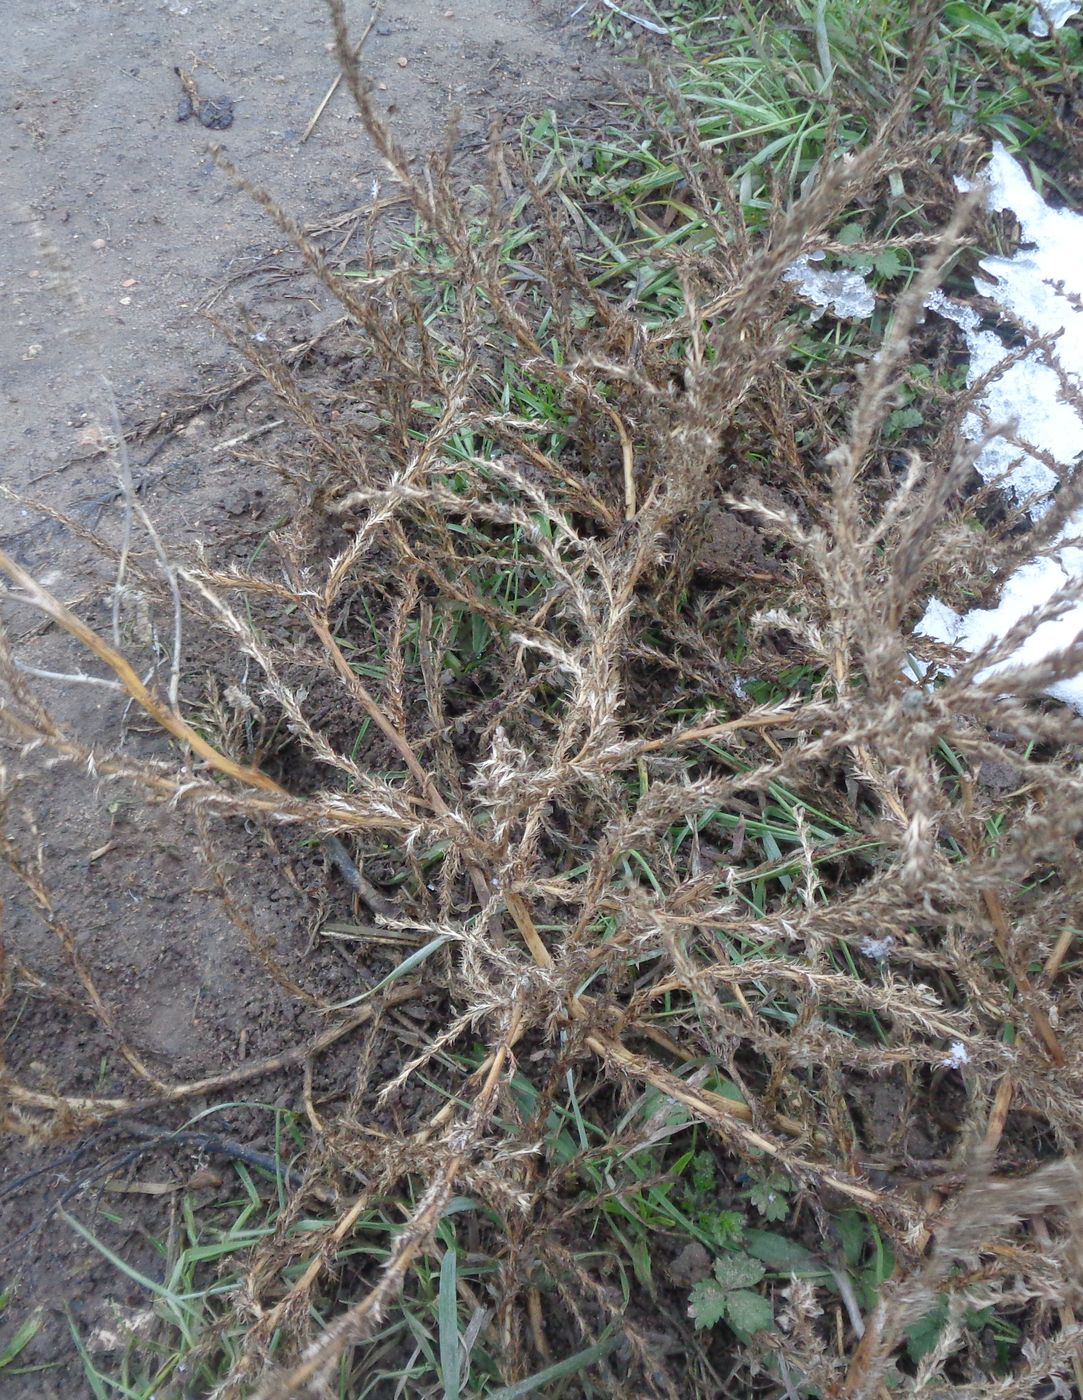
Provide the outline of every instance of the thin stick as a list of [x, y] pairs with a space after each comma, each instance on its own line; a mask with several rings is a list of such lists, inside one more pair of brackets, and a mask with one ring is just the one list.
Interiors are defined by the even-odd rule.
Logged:
[[124, 504], [122, 539], [112, 600], [112, 629], [114, 647], [120, 648], [120, 609], [132, 539], [132, 521], [137, 517], [148, 534], [157, 560], [168, 585], [173, 605], [173, 639], [169, 677], [167, 689], [170, 707], [174, 712], [178, 712], [183, 611], [175, 568], [170, 561], [153, 522], [138, 500], [137, 488], [133, 480], [127, 446], [111, 384], [103, 374], [102, 381], [106, 406], [112, 426], [112, 439], [99, 429], [113, 462], [120, 496]]
[[22, 673], [40, 679], [62, 682], [66, 684], [82, 684], [102, 687], [115, 691], [122, 691], [123, 689], [119, 682], [108, 678], [91, 676], [81, 673], [60, 673], [31, 666], [16, 659], [14, 665]]
[[652, 33], [665, 37], [669, 36], [670, 30], [664, 26], [646, 18], [629, 12], [620, 7], [614, 0], [602, 0], [603, 4], [614, 13], [626, 21], [640, 26]]
[[999, 1082], [990, 1113], [984, 1140], [984, 1148], [990, 1155], [994, 1153], [1001, 1139], [1014, 1093], [1014, 1085], [1010, 1075], [1005, 1075]]
[[608, 414], [616, 427], [621, 441], [625, 502], [625, 520], [632, 521], [637, 513], [637, 499], [634, 472], [634, 449], [630, 433], [620, 414], [609, 405], [605, 405]]
[[213, 446], [212, 452], [218, 453], [250, 441], [282, 425], [286, 420], [279, 418], [254, 427], [247, 431], [232, 438], [223, 441]]
[[[233, 396], [264, 378], [260, 371], [251, 371], [236, 378], [171, 411], [163, 411], [158, 418], [139, 424], [126, 435], [126, 442], [141, 441], [160, 433], [165, 434], [174, 432], [179, 425], [205, 410], [219, 407]], [[347, 317], [341, 317], [326, 326], [313, 337], [285, 348], [279, 352], [279, 359], [286, 365], [295, 364], [317, 345], [346, 323]], [[146, 465], [152, 458], [148, 457], [142, 465]]]
[[218, 752], [183, 719], [160, 701], [147, 689], [124, 656], [100, 637], [21, 567], [4, 551], [0, 550], [0, 570], [24, 591], [29, 602], [43, 612], [113, 670], [123, 687], [137, 704], [173, 736], [185, 743], [216, 770], [242, 783], [275, 793], [288, 801], [290, 795], [271, 778], [257, 769], [239, 764]]
[[[317, 107], [302, 136], [299, 144], [305, 144], [311, 136], [323, 113], [336, 92], [342, 80], [343, 75], [340, 69], [323, 98]], [[357, 60], [380, 12], [380, 6], [377, 5], [360, 40], [353, 49], [353, 60]]]
[[789, 711], [793, 709], [793, 702], [787, 701], [767, 712], [756, 712], [731, 720], [712, 725], [698, 727], [676, 732], [656, 739], [644, 741], [634, 746], [633, 755], [639, 755], [687, 743], [714, 738], [725, 734], [747, 729], [767, 728], [791, 719]]
[[401, 1004], [416, 997], [422, 989], [421, 983], [402, 983], [388, 991], [378, 1003], [368, 1003], [347, 1020], [329, 1028], [307, 1042], [263, 1059], [189, 1083], [165, 1087], [160, 1094], [140, 1099], [114, 1099], [56, 1095], [27, 1089], [4, 1076], [0, 1076], [0, 1086], [12, 1102], [20, 1106], [73, 1114], [79, 1117], [104, 1118], [119, 1113], [132, 1113], [202, 1095], [256, 1079], [311, 1059], [371, 1019], [378, 1011]]
[[1062, 930], [1052, 951], [1044, 969], [1045, 978], [1049, 983], [1055, 979], [1076, 935], [1076, 930], [1071, 927], [1067, 927]]

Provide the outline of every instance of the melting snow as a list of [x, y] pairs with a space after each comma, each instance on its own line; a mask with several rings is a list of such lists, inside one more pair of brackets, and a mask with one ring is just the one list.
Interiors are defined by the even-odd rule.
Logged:
[[[1044, 7], [1054, 28], [1060, 28], [1083, 8], [1079, 0], [1048, 0]], [[1030, 16], [1028, 28], [1031, 35], [1041, 38], [1048, 37], [1049, 28], [1039, 6], [1035, 6]]]
[[818, 309], [814, 321], [829, 308], [839, 318], [866, 319], [871, 316], [875, 308], [875, 299], [863, 276], [855, 271], [845, 269], [829, 270], [812, 265], [825, 259], [824, 252], [814, 252], [797, 258], [784, 272], [784, 278], [794, 284], [799, 294], [814, 304]]
[[[1061, 332], [1055, 348], [1056, 357], [1073, 386], [1083, 391], [1083, 313], [1078, 308], [1083, 291], [1083, 268], [1079, 255], [1083, 242], [1083, 216], [1050, 208], [1035, 191], [1022, 168], [998, 142], [984, 176], [990, 182], [986, 205], [993, 210], [1012, 210], [1021, 226], [1023, 247], [1012, 258], [988, 256], [979, 263], [989, 279], [976, 280], [977, 289], [1042, 335]], [[1060, 383], [1054, 370], [1034, 354], [1011, 366], [986, 389], [981, 403], [990, 424], [1017, 422], [1017, 436], [1068, 468], [1083, 454], [1083, 422], [1075, 408], [1060, 400]], [[1027, 563], [1006, 581], [998, 607], [961, 616], [936, 599], [931, 600], [917, 632], [973, 651], [1002, 636], [1025, 615], [1047, 602], [1059, 588], [1074, 582], [1083, 588], [1083, 550], [1066, 545], [1053, 557]], [[1020, 496], [1050, 492], [1057, 476], [1034, 456], [998, 439], [982, 449], [976, 467], [987, 478], [1011, 469], [1007, 485]], [[969, 383], [975, 382], [1006, 357], [1005, 345], [993, 331], [982, 330], [977, 312], [935, 293], [928, 306], [962, 327], [970, 352]], [[1071, 644], [1083, 629], [1083, 599], [1056, 619], [1042, 624], [1012, 658], [995, 669], [1033, 663]], [[1054, 685], [1049, 693], [1083, 711], [1082, 676]], [[1083, 512], [1068, 524], [1064, 538], [1083, 536]], [[982, 421], [973, 414], [963, 428], [973, 439], [981, 435]]]

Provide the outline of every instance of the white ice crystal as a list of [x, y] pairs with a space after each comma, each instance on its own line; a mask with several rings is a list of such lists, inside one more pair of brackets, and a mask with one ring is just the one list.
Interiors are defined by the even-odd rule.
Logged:
[[969, 1063], [969, 1054], [964, 1044], [960, 1041], [954, 1041], [942, 1061], [943, 1066], [947, 1068], [961, 1068]]
[[829, 308], [839, 318], [866, 319], [871, 316], [875, 308], [874, 294], [860, 273], [847, 269], [828, 270], [814, 265], [824, 259], [825, 253], [814, 252], [800, 257], [787, 267], [783, 275], [786, 280], [794, 284], [799, 295], [812, 302], [818, 309], [815, 319]]

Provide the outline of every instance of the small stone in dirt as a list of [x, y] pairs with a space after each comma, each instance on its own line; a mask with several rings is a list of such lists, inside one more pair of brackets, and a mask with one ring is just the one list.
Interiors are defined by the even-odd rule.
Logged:
[[216, 1189], [223, 1184], [223, 1177], [217, 1172], [210, 1168], [205, 1167], [198, 1170], [191, 1176], [186, 1184], [186, 1190], [195, 1191], [206, 1189]]
[[696, 542], [698, 546], [695, 558], [697, 573], [709, 579], [723, 577], [740, 571], [746, 566], [765, 571], [768, 565], [761, 538], [755, 529], [738, 518], [734, 513], [713, 507], [698, 524]]
[[400, 56], [397, 61], [399, 67], [404, 68], [408, 65], [408, 58], [405, 56]]
[[234, 118], [234, 104], [231, 98], [223, 96], [217, 98], [201, 100], [197, 114], [200, 122], [205, 128], [216, 130], [226, 130], [232, 125]]
[[98, 238], [93, 240], [90, 245], [93, 250], [104, 250], [106, 247], [106, 240], [102, 238]]
[[233, 100], [226, 96], [210, 99], [203, 98], [199, 100], [198, 107], [194, 107], [190, 94], [186, 93], [178, 102], [177, 111], [177, 122], [186, 122], [193, 114], [205, 128], [216, 130], [226, 130], [232, 125], [234, 117], [234, 107]]
[[1019, 769], [1009, 762], [995, 759], [984, 759], [980, 765], [977, 776], [979, 785], [988, 790], [995, 792], [1004, 792], [1019, 786], [1021, 779]]
[[668, 1265], [668, 1274], [673, 1283], [683, 1286], [689, 1286], [706, 1278], [711, 1273], [711, 1259], [705, 1247], [696, 1240], [686, 1245]]

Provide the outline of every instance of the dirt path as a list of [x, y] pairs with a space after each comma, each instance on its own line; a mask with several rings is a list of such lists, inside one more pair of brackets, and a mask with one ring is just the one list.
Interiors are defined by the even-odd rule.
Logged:
[[[234, 0], [13, 0], [5, 11], [5, 221], [0, 239], [0, 369], [4, 482], [102, 529], [115, 532], [111, 468], [96, 449], [95, 425], [114, 395], [123, 426], [156, 415], [169, 396], [222, 381], [238, 364], [200, 311], [225, 282], [264, 265], [241, 293], [282, 344], [302, 339], [329, 314], [300, 283], [280, 278], [275, 232], [264, 215], [216, 169], [206, 149], [220, 139], [234, 162], [307, 224], [368, 204], [381, 174], [344, 92], [336, 93], [309, 142], [300, 139], [335, 72], [323, 6]], [[193, 886], [191, 827], [173, 813], [142, 811], [76, 773], [56, 771], [17, 789], [15, 823], [27, 848], [40, 841], [55, 908], [117, 1013], [120, 1029], [164, 1078], [181, 1079], [273, 1052], [317, 1023], [258, 969], [242, 935], [207, 889]], [[479, 145], [492, 119], [585, 103], [601, 86], [600, 66], [581, 26], [522, 0], [389, 0], [375, 18], [363, 55], [383, 105], [408, 146], [424, 147], [439, 141], [452, 105], [463, 108], [462, 143]], [[0, 1373], [0, 1394], [74, 1397], [89, 1393], [68, 1339], [65, 1300], [85, 1336], [110, 1325], [114, 1304], [136, 1307], [141, 1294], [56, 1223], [29, 1238], [46, 1196], [35, 1187], [0, 1201], [0, 1284], [18, 1274], [22, 1294], [0, 1321], [0, 1344], [33, 1304], [44, 1305], [44, 1327], [19, 1359], [31, 1374]], [[224, 518], [256, 540], [269, 526], [258, 486], [216, 441], [248, 424], [244, 402], [223, 423], [206, 414], [148, 465], [146, 499], [165, 536], [182, 537]], [[101, 1028], [48, 995], [15, 994], [5, 1010], [17, 1027], [2, 1049], [9, 1067], [25, 1084], [111, 1093], [124, 1079]], [[319, 858], [298, 870], [301, 889], [291, 888], [259, 838], [225, 827], [214, 838], [261, 938], [288, 960], [302, 952], [328, 877]], [[99, 626], [107, 619], [108, 569], [69, 531], [0, 500], [0, 544]], [[35, 913], [24, 886], [4, 873], [7, 951], [68, 992], [79, 991], [52, 928]], [[120, 701], [83, 688], [53, 688], [55, 711], [93, 741], [116, 743]], [[191, 72], [204, 96], [232, 98], [235, 121], [223, 132], [176, 119], [182, 89], [175, 67]], [[364, 970], [312, 955], [311, 980], [323, 996], [347, 993]], [[26, 643], [36, 664], [66, 670], [73, 664], [67, 642], [46, 630]], [[159, 1207], [132, 1196], [117, 1208], [125, 1223], [114, 1243], [131, 1245]], [[9, 1139], [0, 1156], [4, 1186], [48, 1158]], [[34, 630], [35, 617], [19, 608], [9, 612], [16, 636]], [[240, 1116], [232, 1129], [258, 1137], [268, 1125]], [[358, 3], [352, 23], [360, 34], [373, 11]], [[137, 481], [149, 448], [133, 453]]]
[[[378, 169], [344, 91], [335, 96], [307, 144], [300, 140], [335, 71], [323, 6], [167, 0], [15, 0], [5, 9], [6, 189], [8, 211], [0, 254], [0, 301], [6, 318], [0, 358], [5, 404], [4, 444], [10, 480], [54, 466], [70, 477], [90, 394], [87, 371], [107, 373], [121, 403], [151, 409], [164, 386], [189, 384], [197, 370], [224, 359], [223, 347], [193, 311], [227, 277], [274, 242], [266, 217], [233, 189], [206, 154], [216, 139], [251, 179], [271, 190], [304, 223], [368, 202]], [[381, 89], [377, 96], [408, 145], [425, 148], [439, 140], [452, 107], [463, 109], [463, 142], [483, 137], [491, 119], [577, 101], [595, 88], [593, 53], [577, 23], [567, 27], [526, 0], [390, 0], [378, 14], [365, 46], [364, 64]], [[232, 97], [236, 118], [228, 131], [206, 131], [195, 122], [178, 123], [179, 67], [192, 72], [205, 95]], [[69, 292], [49, 293], [50, 268], [33, 233], [36, 219], [55, 243], [87, 310], [75, 311]], [[361, 33], [372, 10], [358, 3], [353, 28]]]

